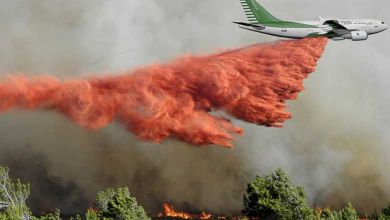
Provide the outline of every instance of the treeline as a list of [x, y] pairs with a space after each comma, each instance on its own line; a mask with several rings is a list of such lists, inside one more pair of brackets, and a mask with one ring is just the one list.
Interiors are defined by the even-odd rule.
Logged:
[[361, 219], [374, 220], [390, 220], [390, 207], [384, 208], [380, 214], [375, 212], [371, 213], [359, 214], [353, 207], [351, 203], [348, 203], [346, 207], [341, 210], [336, 210], [313, 208], [309, 207], [304, 190], [302, 187], [294, 185], [286, 173], [283, 170], [279, 169], [274, 172], [264, 176], [257, 176], [253, 182], [248, 185], [244, 198], [244, 207], [243, 214], [249, 217], [254, 217], [260, 219], [294, 220], [298, 219], [307, 220], [357, 220]]
[[[84, 215], [80, 215], [69, 218], [72, 220], [80, 220], [84, 219], [89, 220], [148, 220], [150, 219], [146, 214], [142, 206], [138, 206], [136, 199], [130, 195], [128, 188], [120, 188], [116, 189], [109, 189], [99, 192], [92, 208], [88, 209]], [[9, 169], [0, 166], [0, 220], [61, 220], [60, 209], [53, 213], [42, 216], [33, 216], [33, 215], [26, 203], [30, 193], [30, 188], [29, 184], [23, 184], [20, 180], [12, 181], [9, 176]]]
[[[279, 169], [274, 172], [263, 176], [257, 176], [253, 182], [248, 184], [246, 192], [243, 199], [244, 207], [242, 214], [246, 217], [241, 217], [237, 219], [293, 220], [357, 220], [361, 219], [376, 220], [390, 220], [390, 207], [384, 208], [380, 214], [375, 213], [359, 215], [350, 203], [342, 210], [336, 210], [313, 208], [309, 207], [303, 188], [293, 184], [287, 174], [283, 170]], [[150, 219], [144, 210], [131, 195], [128, 188], [120, 188], [116, 189], [108, 189], [98, 193], [92, 208], [88, 209], [83, 215], [79, 215], [69, 218], [73, 220], [148, 220]], [[0, 220], [61, 220], [60, 209], [53, 213], [42, 216], [34, 216], [31, 211], [26, 202], [30, 194], [30, 188], [29, 184], [24, 184], [20, 180], [14, 181], [9, 177], [9, 169], [0, 166]]]

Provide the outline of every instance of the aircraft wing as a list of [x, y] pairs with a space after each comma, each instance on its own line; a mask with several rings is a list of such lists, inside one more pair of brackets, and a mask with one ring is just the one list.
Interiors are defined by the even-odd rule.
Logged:
[[327, 25], [332, 29], [327, 32], [330, 34], [335, 34], [340, 36], [346, 34], [350, 33], [350, 29], [349, 31], [346, 27], [339, 23], [339, 21], [335, 20], [328, 20], [324, 22], [323, 25]]
[[324, 22], [323, 25], [328, 25], [334, 29], [341, 29], [348, 30], [347, 28], [339, 23], [339, 21], [335, 20], [328, 20]]

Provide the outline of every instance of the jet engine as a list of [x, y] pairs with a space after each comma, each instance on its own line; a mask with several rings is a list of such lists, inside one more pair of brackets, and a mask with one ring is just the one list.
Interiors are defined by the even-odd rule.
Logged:
[[347, 39], [352, 39], [352, 41], [361, 41], [366, 40], [368, 39], [368, 35], [367, 32], [363, 31], [353, 31], [349, 34], [341, 36]]

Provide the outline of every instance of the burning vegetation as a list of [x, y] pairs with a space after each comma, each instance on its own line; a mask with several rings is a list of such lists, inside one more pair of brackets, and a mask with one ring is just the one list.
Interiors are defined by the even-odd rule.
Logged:
[[170, 217], [184, 219], [211, 219], [212, 215], [204, 212], [198, 215], [182, 212], [175, 211], [173, 206], [166, 203], [164, 204], [163, 205], [163, 213], [161, 213], [157, 216], [160, 218], [166, 217]]
[[[176, 211], [172, 205], [167, 204], [163, 204], [163, 212], [154, 218], [149, 218], [142, 206], [138, 205], [137, 200], [131, 196], [128, 188], [108, 189], [99, 193], [94, 203], [92, 208], [88, 209], [83, 216], [79, 215], [69, 218], [75, 220], [138, 220], [161, 219], [229, 219], [233, 220], [256, 219], [287, 220], [357, 220], [361, 219], [384, 220], [390, 219], [390, 207], [384, 208], [381, 214], [375, 212], [372, 214], [359, 215], [350, 203], [343, 209], [339, 211], [333, 211], [328, 208], [324, 209], [318, 208], [313, 209], [308, 206], [303, 188], [294, 185], [283, 170], [279, 169], [272, 173], [262, 176], [257, 176], [253, 182], [248, 184], [247, 190], [244, 196], [244, 208], [242, 217], [224, 216], [216, 216], [203, 212], [200, 214], [192, 214], [184, 212]], [[28, 184], [24, 184], [20, 180], [12, 181], [9, 177], [8, 169], [0, 166], [0, 220], [15, 220], [19, 219], [24, 220], [61, 220], [61, 215], [59, 209], [51, 214], [37, 217], [32, 214], [26, 202], [30, 193], [30, 188]]]

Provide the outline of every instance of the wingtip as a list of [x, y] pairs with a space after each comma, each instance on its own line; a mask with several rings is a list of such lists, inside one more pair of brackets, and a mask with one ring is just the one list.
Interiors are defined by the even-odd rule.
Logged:
[[243, 22], [239, 22], [233, 21], [232, 23], [240, 25], [245, 25], [245, 23]]

